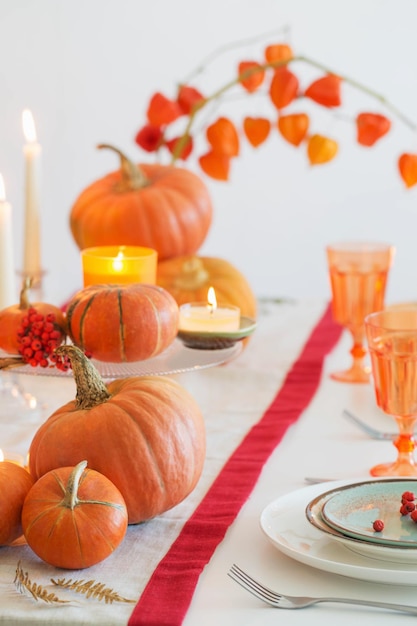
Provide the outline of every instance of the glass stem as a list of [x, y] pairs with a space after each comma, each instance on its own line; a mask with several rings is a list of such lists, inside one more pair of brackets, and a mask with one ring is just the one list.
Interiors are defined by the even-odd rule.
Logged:
[[402, 417], [395, 417], [399, 430], [399, 437], [393, 442], [398, 451], [398, 460], [414, 464], [414, 451], [416, 446], [416, 442], [414, 436], [414, 429], [417, 417], [410, 417], [406, 418]]
[[350, 330], [353, 340], [353, 345], [350, 351], [350, 353], [352, 356], [354, 363], [353, 365], [354, 369], [359, 369], [363, 368], [363, 361], [365, 356], [367, 352], [364, 346], [364, 327], [351, 327]]

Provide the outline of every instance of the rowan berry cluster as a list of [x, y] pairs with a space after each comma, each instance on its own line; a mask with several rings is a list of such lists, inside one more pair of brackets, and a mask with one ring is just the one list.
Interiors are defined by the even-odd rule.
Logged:
[[[413, 522], [417, 523], [417, 512], [416, 497], [414, 493], [410, 491], [406, 491], [402, 493], [401, 500], [400, 512], [402, 516], [409, 515]], [[382, 519], [378, 519], [373, 522], [372, 527], [375, 532], [381, 532], [384, 528], [384, 523]]]
[[416, 499], [414, 493], [409, 491], [407, 491], [402, 494], [400, 512], [404, 516], [409, 514], [412, 520], [417, 523], [417, 510], [415, 502]]
[[18, 335], [19, 353], [22, 357], [24, 362], [34, 367], [39, 366], [44, 368], [54, 366], [64, 371], [68, 370], [70, 366], [69, 359], [59, 357], [54, 354], [55, 349], [65, 340], [65, 334], [56, 322], [56, 317], [54, 313], [50, 313], [46, 315], [39, 313], [34, 307], [30, 307], [27, 312], [22, 318], [17, 334]]

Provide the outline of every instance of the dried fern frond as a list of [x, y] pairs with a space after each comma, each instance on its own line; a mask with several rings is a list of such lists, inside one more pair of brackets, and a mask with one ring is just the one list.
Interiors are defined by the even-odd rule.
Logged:
[[65, 600], [64, 600], [56, 596], [54, 592], [49, 592], [43, 587], [35, 582], [32, 582], [29, 577], [28, 572], [24, 572], [21, 566], [21, 562], [19, 561], [16, 568], [14, 583], [19, 593], [32, 596], [37, 601], [42, 601], [49, 604], [62, 604], [70, 602]]
[[57, 586], [74, 591], [78, 593], [85, 594], [87, 598], [95, 598], [101, 601], [103, 600], [107, 603], [119, 602], [128, 603], [135, 603], [136, 600], [126, 598], [119, 595], [118, 593], [111, 589], [106, 587], [105, 584], [94, 580], [76, 580], [61, 578], [63, 579], [51, 579], [52, 583]]

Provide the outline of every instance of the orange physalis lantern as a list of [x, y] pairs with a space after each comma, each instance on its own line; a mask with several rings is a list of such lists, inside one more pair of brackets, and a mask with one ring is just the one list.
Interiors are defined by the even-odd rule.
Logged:
[[153, 152], [157, 150], [162, 145], [163, 139], [163, 132], [161, 128], [157, 126], [150, 124], [145, 124], [137, 133], [135, 137], [135, 143], [143, 149], [148, 152]]
[[188, 115], [197, 104], [202, 103], [205, 99], [203, 95], [199, 91], [193, 87], [182, 85], [179, 89], [177, 98], [177, 102], [183, 114]]
[[259, 63], [251, 61], [243, 61], [238, 65], [239, 76], [243, 74], [246, 78], [239, 78], [242, 85], [247, 91], [251, 93], [257, 90], [264, 80], [265, 72], [261, 67]]
[[398, 164], [400, 174], [407, 188], [414, 186], [417, 182], [417, 154], [404, 153], [399, 157]]
[[356, 117], [357, 135], [357, 140], [359, 144], [369, 147], [374, 145], [378, 139], [387, 134], [391, 127], [391, 121], [383, 115], [372, 113], [361, 113]]
[[253, 147], [257, 147], [263, 143], [267, 138], [270, 132], [271, 124], [269, 120], [265, 118], [261, 118], [245, 117], [243, 124], [243, 128], [246, 136], [248, 140]]
[[289, 45], [283, 44], [274, 44], [266, 47], [265, 52], [265, 58], [268, 63], [279, 62], [285, 62], [291, 60], [293, 57], [293, 53], [292, 49]]
[[229, 177], [230, 164], [230, 160], [228, 157], [217, 154], [211, 151], [199, 157], [199, 163], [201, 168], [207, 175], [216, 180], [227, 181]]
[[283, 108], [289, 105], [297, 96], [299, 84], [298, 78], [285, 66], [276, 69], [272, 79], [269, 92], [271, 100], [277, 109]]
[[178, 103], [165, 97], [162, 93], [157, 92], [152, 97], [150, 101], [147, 113], [147, 117], [150, 124], [157, 126], [162, 126], [170, 123], [176, 120], [181, 114], [181, 110]]
[[316, 133], [315, 135], [311, 136], [308, 142], [307, 151], [308, 158], [311, 165], [321, 164], [331, 161], [336, 155], [338, 150], [338, 146], [337, 142]]
[[[188, 158], [191, 153], [193, 148], [193, 144], [192, 137], [189, 136], [187, 137], [182, 136], [173, 138], [165, 142], [167, 147], [170, 152], [178, 158], [184, 160]], [[182, 145], [180, 147], [180, 141]]]
[[341, 78], [335, 75], [329, 74], [313, 82], [306, 90], [304, 95], [321, 105], [327, 107], [336, 107], [341, 105], [341, 96], [340, 92], [341, 82]]
[[206, 135], [209, 142], [212, 148], [212, 152], [216, 154], [228, 157], [238, 156], [239, 152], [239, 140], [237, 131], [235, 125], [227, 118], [222, 117], [207, 128]]
[[299, 146], [306, 136], [309, 125], [309, 118], [307, 114], [301, 113], [296, 114], [291, 114], [279, 117], [278, 122], [278, 129], [282, 136], [290, 143], [296, 146]]

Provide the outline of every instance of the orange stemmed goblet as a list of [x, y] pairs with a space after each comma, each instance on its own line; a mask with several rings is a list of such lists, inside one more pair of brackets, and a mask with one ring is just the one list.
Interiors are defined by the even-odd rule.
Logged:
[[388, 244], [378, 243], [347, 242], [328, 246], [326, 250], [332, 293], [332, 310], [335, 321], [342, 325], [350, 331], [353, 339], [353, 345], [351, 352], [353, 359], [351, 367], [344, 371], [332, 373], [331, 377], [338, 381], [356, 383], [367, 383], [370, 379], [370, 368], [365, 365], [365, 358], [366, 352], [364, 319], [366, 315], [383, 308], [388, 272], [391, 265], [394, 252], [394, 248]]
[[394, 444], [398, 451], [397, 460], [393, 463], [381, 464], [370, 469], [373, 476], [417, 476], [417, 468], [414, 458], [415, 441], [414, 436], [414, 427], [417, 420], [417, 308], [395, 308], [373, 313], [365, 318], [366, 335], [370, 352], [376, 399], [377, 404], [382, 410], [395, 418], [399, 429], [399, 435]]

